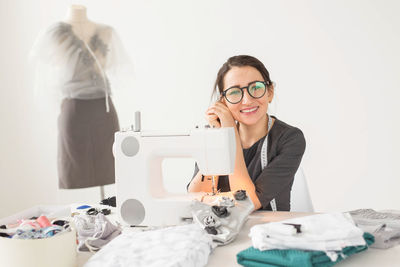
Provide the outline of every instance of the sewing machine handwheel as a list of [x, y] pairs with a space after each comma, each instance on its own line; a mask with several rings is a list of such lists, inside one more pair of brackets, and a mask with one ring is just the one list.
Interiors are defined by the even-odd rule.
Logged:
[[139, 200], [135, 199], [128, 199], [122, 203], [120, 213], [123, 220], [127, 223], [131, 225], [138, 225], [142, 223], [145, 217], [145, 209], [143, 205]]

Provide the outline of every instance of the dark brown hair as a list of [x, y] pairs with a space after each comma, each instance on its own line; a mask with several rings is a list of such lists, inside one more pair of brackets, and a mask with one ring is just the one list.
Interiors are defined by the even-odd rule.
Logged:
[[250, 66], [256, 68], [261, 74], [263, 78], [267, 85], [268, 90], [273, 90], [273, 84], [270, 78], [269, 73], [263, 63], [256, 58], [248, 55], [240, 55], [234, 56], [229, 58], [222, 66], [219, 70], [217, 76], [214, 86], [213, 91], [213, 96], [219, 96], [223, 92], [224, 86], [224, 78], [227, 72], [233, 67], [237, 67]]

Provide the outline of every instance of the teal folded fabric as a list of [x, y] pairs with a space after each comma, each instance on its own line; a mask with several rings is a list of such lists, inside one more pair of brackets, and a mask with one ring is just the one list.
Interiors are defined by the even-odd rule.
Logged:
[[319, 267], [332, 266], [351, 255], [364, 251], [374, 242], [374, 237], [366, 231], [363, 236], [367, 244], [363, 246], [350, 246], [345, 248], [340, 252], [338, 254], [338, 259], [332, 263], [331, 259], [322, 251], [313, 251], [291, 250], [269, 250], [261, 251], [252, 247], [242, 251], [237, 254], [237, 262], [242, 265], [248, 267], [300, 267]]

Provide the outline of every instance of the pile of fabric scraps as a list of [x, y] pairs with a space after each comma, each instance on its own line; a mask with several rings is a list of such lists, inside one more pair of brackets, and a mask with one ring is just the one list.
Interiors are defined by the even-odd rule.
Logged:
[[78, 251], [89, 251], [94, 252], [99, 250], [117, 236], [121, 234], [121, 227], [113, 224], [109, 221], [103, 213], [95, 212], [88, 212], [85, 214], [81, 214], [73, 216], [73, 220], [78, 236]]
[[39, 239], [51, 237], [62, 233], [71, 230], [69, 226], [69, 222], [64, 220], [53, 220], [52, 222], [45, 216], [43, 215], [39, 217], [33, 217], [29, 219], [22, 219], [13, 224], [5, 225], [0, 225], [0, 237], [16, 239]]
[[372, 209], [357, 209], [359, 210], [350, 211], [351, 216], [357, 225], [359, 227], [363, 230], [372, 234], [375, 239], [375, 243], [371, 247], [375, 248], [386, 249], [394, 246], [400, 244], [400, 211], [383, 211], [379, 212]]
[[148, 267], [157, 266], [161, 266], [165, 267], [172, 266], [198, 267], [207, 265], [209, 255], [213, 249], [213, 243], [211, 237], [203, 230], [195, 224], [183, 225], [156, 230], [139, 232], [125, 232], [113, 240], [105, 246], [93, 256], [89, 260], [84, 267], [100, 267], [123, 266], [144, 266]]
[[231, 242], [235, 239], [249, 215], [253, 211], [254, 207], [252, 201], [247, 196], [245, 190], [238, 190], [235, 194], [229, 193], [216, 195], [212, 201], [208, 203], [201, 202], [196, 200], [192, 203], [191, 207], [193, 219], [195, 223], [208, 232], [217, 245], [225, 245]]
[[238, 263], [245, 266], [331, 266], [351, 255], [365, 250], [374, 242], [374, 238], [371, 234], [363, 232], [360, 228], [356, 227], [349, 213], [328, 213], [296, 218], [277, 222], [273, 222], [264, 224], [256, 225], [251, 228], [249, 236], [251, 237], [253, 246], [237, 254], [237, 259]]

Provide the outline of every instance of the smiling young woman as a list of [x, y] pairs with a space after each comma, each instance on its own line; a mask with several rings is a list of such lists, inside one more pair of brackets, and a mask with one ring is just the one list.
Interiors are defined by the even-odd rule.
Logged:
[[[290, 211], [290, 193], [295, 174], [299, 166], [305, 150], [305, 141], [302, 131], [281, 121], [274, 116], [270, 116], [267, 112], [269, 103], [273, 100], [274, 92], [274, 87], [267, 70], [261, 61], [251, 56], [242, 55], [232, 57], [221, 67], [218, 73], [213, 92], [218, 95], [220, 100], [209, 107], [206, 112], [206, 117], [210, 125], [214, 127], [234, 127], [236, 136], [236, 157], [234, 173], [228, 176], [219, 176], [216, 182], [218, 190], [222, 192], [231, 191], [242, 189], [246, 190], [256, 209]], [[196, 165], [194, 176], [188, 186], [188, 192], [211, 192], [211, 181], [203, 176]]]

